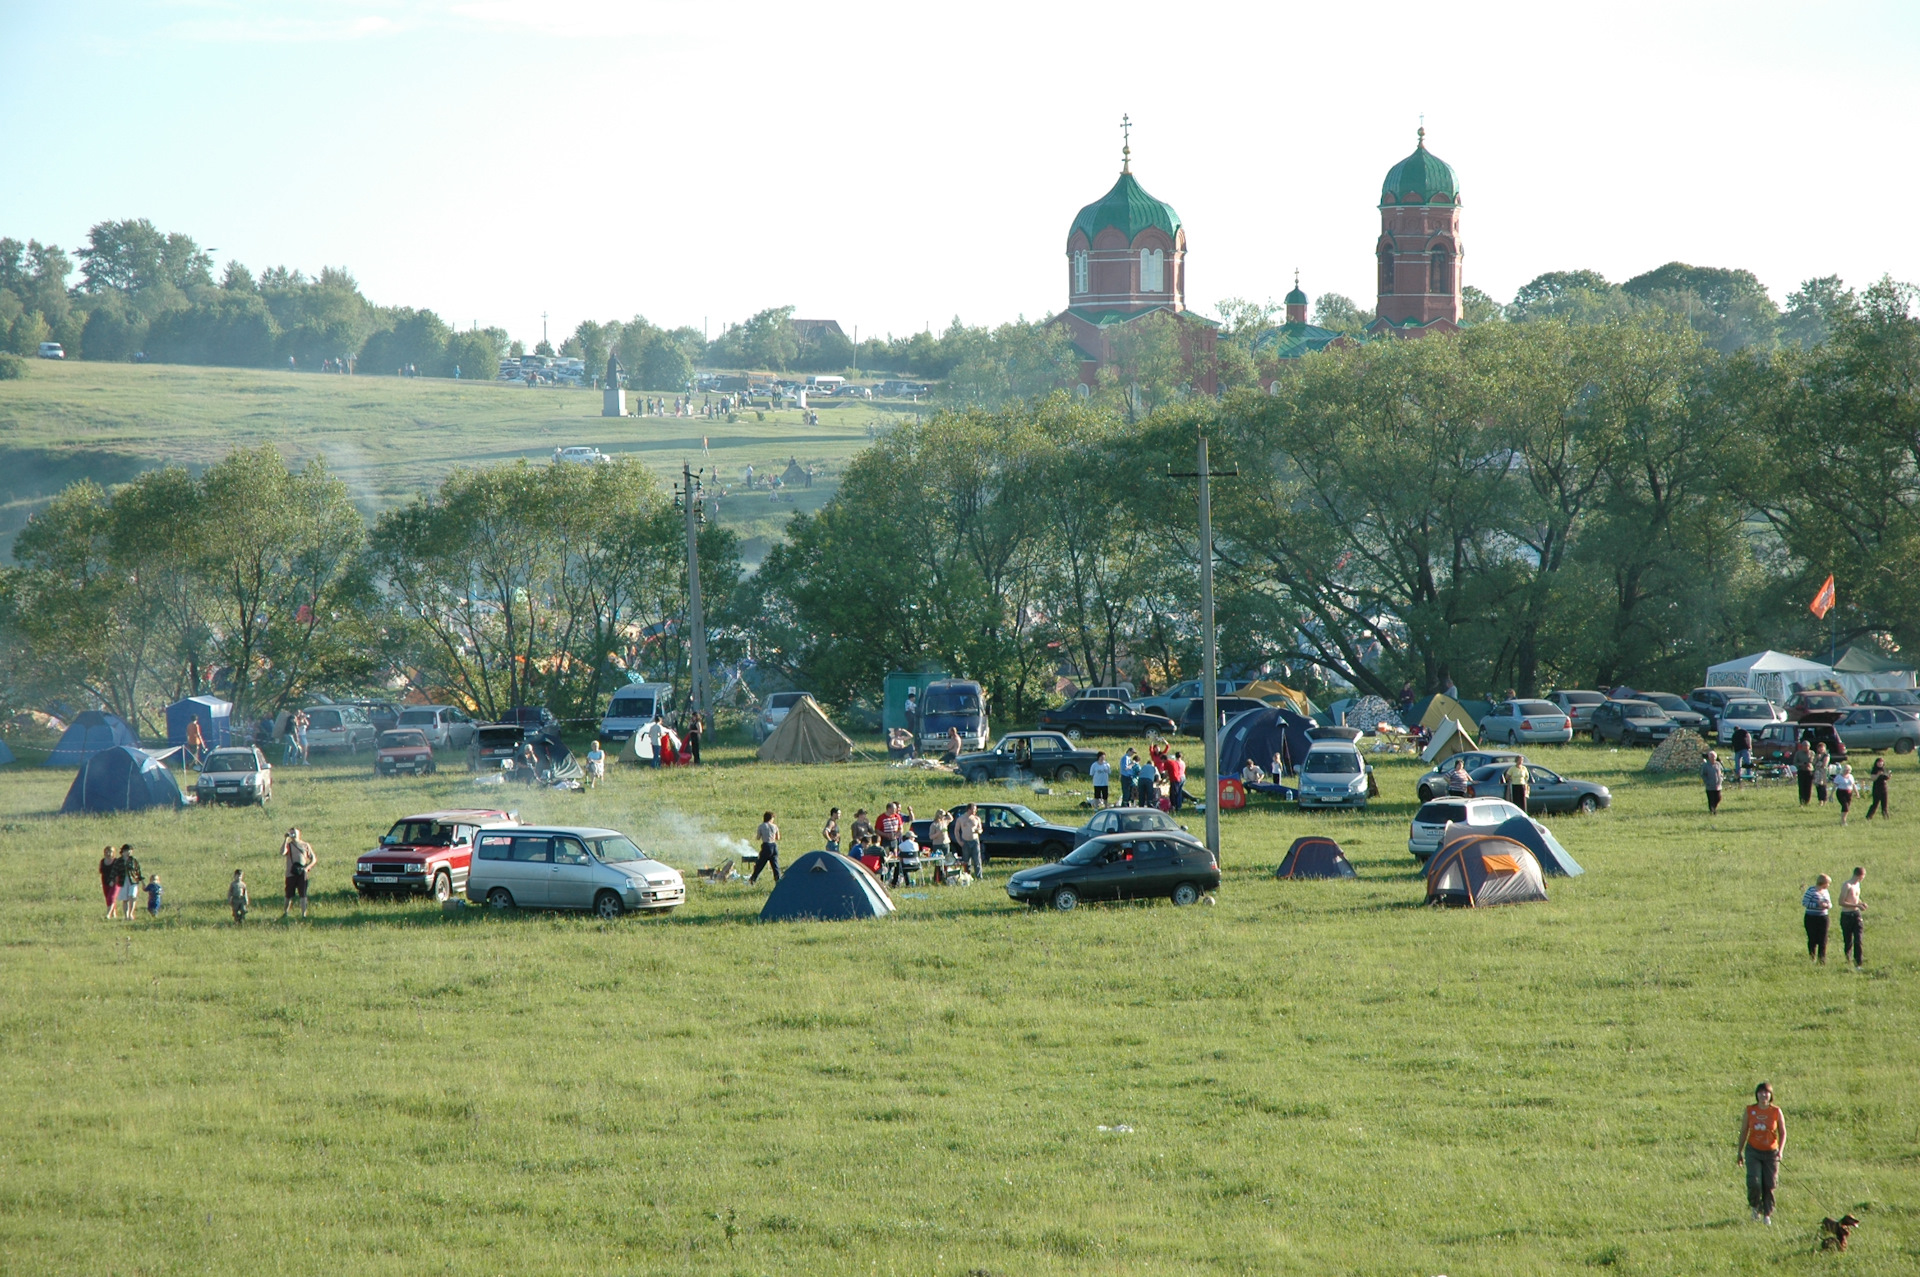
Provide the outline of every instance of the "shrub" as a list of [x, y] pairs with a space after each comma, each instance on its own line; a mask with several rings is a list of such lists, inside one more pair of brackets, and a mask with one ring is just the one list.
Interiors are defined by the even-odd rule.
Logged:
[[25, 377], [27, 368], [26, 361], [19, 356], [11, 353], [0, 352], [0, 380], [20, 379]]

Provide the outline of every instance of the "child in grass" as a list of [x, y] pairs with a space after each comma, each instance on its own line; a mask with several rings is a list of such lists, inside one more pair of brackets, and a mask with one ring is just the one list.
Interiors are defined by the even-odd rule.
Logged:
[[229, 888], [228, 899], [234, 922], [238, 925], [243, 923], [250, 907], [250, 897], [247, 885], [244, 881], [242, 869], [235, 869]]
[[605, 755], [598, 740], [594, 740], [586, 756], [587, 772], [590, 788], [597, 788], [597, 781], [605, 775]]
[[160, 876], [156, 871], [149, 879], [145, 887], [150, 917], [157, 917], [162, 905], [163, 888], [161, 882]]

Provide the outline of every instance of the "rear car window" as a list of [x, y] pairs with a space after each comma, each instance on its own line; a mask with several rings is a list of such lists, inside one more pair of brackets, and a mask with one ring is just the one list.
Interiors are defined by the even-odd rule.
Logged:
[[337, 729], [340, 725], [340, 715], [338, 710], [314, 710], [309, 712], [309, 727], [315, 729]]
[[1357, 754], [1345, 751], [1311, 751], [1302, 768], [1303, 772], [1318, 774], [1357, 774], [1361, 769], [1360, 760]]
[[769, 707], [775, 709], [790, 709], [803, 697], [805, 693], [776, 693], [769, 698]]
[[1428, 824], [1443, 824], [1449, 822], [1465, 823], [1466, 809], [1463, 803], [1426, 803], [1418, 810], [1414, 819], [1418, 822]]
[[1527, 715], [1539, 714], [1556, 716], [1560, 714], [1559, 708], [1549, 702], [1536, 700], [1518, 702], [1518, 707], [1521, 713]]
[[1604, 701], [1604, 697], [1595, 692], [1586, 692], [1575, 691], [1558, 693], [1569, 705], [1598, 705]]
[[415, 726], [431, 726], [437, 722], [437, 712], [433, 710], [403, 710], [399, 715], [397, 721], [400, 725]]

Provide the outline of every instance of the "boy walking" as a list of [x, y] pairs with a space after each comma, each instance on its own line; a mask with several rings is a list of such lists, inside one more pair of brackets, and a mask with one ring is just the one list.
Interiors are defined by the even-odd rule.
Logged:
[[1856, 970], [1863, 966], [1863, 926], [1865, 906], [1861, 894], [1864, 877], [1864, 867], [1856, 867], [1851, 878], [1842, 886], [1839, 901], [1844, 956], [1851, 960]]
[[242, 869], [235, 869], [228, 893], [228, 900], [235, 924], [239, 925], [243, 923], [250, 908], [250, 897], [247, 885], [244, 881]]
[[1773, 1094], [1769, 1083], [1763, 1082], [1756, 1087], [1755, 1102], [1747, 1106], [1742, 1118], [1740, 1140], [1736, 1154], [1736, 1164], [1745, 1164], [1751, 1219], [1764, 1219], [1770, 1227], [1774, 1211], [1778, 1170], [1786, 1139], [1783, 1114], [1773, 1103]]
[[149, 878], [145, 888], [148, 902], [148, 909], [150, 917], [157, 917], [162, 905], [163, 889], [159, 873], [156, 873]]

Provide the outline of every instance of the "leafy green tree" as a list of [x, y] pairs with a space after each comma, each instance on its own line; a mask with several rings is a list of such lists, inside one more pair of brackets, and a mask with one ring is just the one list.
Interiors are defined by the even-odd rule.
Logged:
[[800, 352], [800, 343], [792, 322], [793, 306], [783, 306], [760, 311], [742, 323], [730, 326], [714, 341], [710, 359], [719, 366], [748, 369], [786, 370], [793, 365]]
[[1687, 322], [1711, 346], [1724, 353], [1752, 346], [1769, 348], [1776, 342], [1779, 311], [1760, 282], [1751, 272], [1737, 269], [1695, 267], [1681, 262], [1672, 262], [1624, 282], [1620, 290], [1629, 297], [1657, 306]]
[[1351, 299], [1336, 293], [1325, 293], [1316, 300], [1313, 315], [1313, 323], [1318, 326], [1357, 336], [1363, 334], [1367, 325], [1373, 322], [1375, 317], [1372, 311], [1363, 310]]
[[360, 351], [357, 369], [361, 374], [398, 374], [410, 367], [431, 375], [451, 375], [451, 367], [446, 358], [451, 332], [446, 323], [433, 311], [398, 308], [385, 314], [386, 323], [369, 336]]
[[670, 335], [656, 331], [652, 339], [646, 343], [635, 369], [638, 389], [684, 391], [693, 376], [693, 365], [683, 344]]
[[93, 300], [87, 314], [82, 334], [82, 356], [88, 360], [125, 361], [144, 348], [149, 320], [117, 293], [107, 293]]
[[149, 219], [100, 222], [90, 229], [88, 246], [80, 252], [84, 290], [91, 293], [114, 291], [131, 296], [164, 283], [181, 292], [197, 284], [210, 284], [212, 260], [191, 237], [178, 233], [161, 234]]
[[1827, 340], [1837, 321], [1857, 317], [1860, 303], [1853, 290], [1846, 288], [1838, 275], [1808, 279], [1788, 297], [1787, 307], [1781, 318], [1780, 337], [1783, 343], [1803, 349], [1810, 348]]
[[1043, 396], [1074, 383], [1080, 359], [1064, 326], [1044, 321], [1029, 323], [1022, 321], [1003, 325], [992, 331], [967, 329], [963, 337], [948, 338], [963, 348], [942, 391], [945, 397], [957, 402], [993, 408], [1013, 401]]
[[207, 288], [190, 306], [164, 314], [151, 324], [144, 348], [152, 359], [174, 363], [264, 367], [275, 362], [279, 331], [265, 302], [258, 294], [246, 291]]
[[1462, 289], [1462, 321], [1465, 326], [1496, 322], [1504, 318], [1504, 309], [1497, 301], [1480, 289], [1467, 284]]
[[232, 260], [227, 264], [219, 286], [225, 291], [254, 293], [259, 291], [257, 283], [251, 271], [243, 264], [236, 260]]
[[446, 342], [440, 364], [435, 370], [437, 375], [452, 376], [456, 369], [464, 380], [492, 380], [497, 376], [506, 342], [504, 331], [496, 328], [481, 330], [475, 329], [452, 333]]

